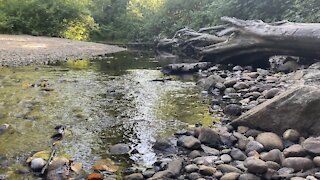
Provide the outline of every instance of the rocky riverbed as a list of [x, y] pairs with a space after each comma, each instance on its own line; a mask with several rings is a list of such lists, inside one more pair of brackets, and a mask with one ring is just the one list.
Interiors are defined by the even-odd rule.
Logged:
[[[170, 65], [165, 68], [166, 73], [174, 67], [174, 73], [198, 70], [198, 75], [203, 78], [197, 83], [203, 90], [202, 94], [210, 94], [212, 99], [210, 110], [215, 118], [220, 118], [220, 123], [216, 123], [209, 127], [202, 127], [200, 122], [196, 128], [177, 131], [171, 138], [158, 140], [153, 147], [161, 156], [152, 169], [127, 175], [124, 179], [187, 179], [191, 180], [210, 179], [235, 180], [283, 179], [290, 179], [294, 180], [307, 179], [311, 180], [320, 178], [320, 137], [317, 137], [318, 132], [311, 129], [317, 129], [317, 110], [311, 106], [317, 107], [317, 96], [311, 95], [314, 90], [308, 90], [301, 92], [301, 88], [312, 88], [317, 85], [320, 67], [319, 63], [303, 67], [297, 71], [276, 72], [270, 70], [250, 67], [215, 65], [208, 68], [202, 68], [199, 72], [199, 68], [207, 65], [197, 64], [186, 64]], [[269, 116], [268, 113], [278, 113]], [[306, 100], [309, 98], [314, 100]]]

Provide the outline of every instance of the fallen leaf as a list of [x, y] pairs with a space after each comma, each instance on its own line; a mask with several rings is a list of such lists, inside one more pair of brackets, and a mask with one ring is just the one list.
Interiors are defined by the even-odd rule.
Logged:
[[33, 155], [33, 156], [28, 158], [26, 162], [29, 163], [34, 159], [37, 158], [41, 158], [47, 161], [49, 160], [51, 152], [48, 150], [43, 150], [45, 151], [40, 151], [34, 154]]
[[103, 180], [104, 178], [104, 176], [102, 174], [98, 173], [94, 173], [90, 174], [87, 178], [89, 180]]
[[96, 161], [94, 166], [93, 167], [94, 170], [101, 171], [106, 171], [113, 172], [113, 173], [118, 171], [120, 167], [115, 164], [111, 159], [101, 159], [103, 160], [98, 160]]
[[76, 163], [72, 163], [71, 167], [71, 171], [72, 169], [75, 173], [80, 174], [80, 173], [82, 169], [82, 163], [80, 163], [74, 162]]

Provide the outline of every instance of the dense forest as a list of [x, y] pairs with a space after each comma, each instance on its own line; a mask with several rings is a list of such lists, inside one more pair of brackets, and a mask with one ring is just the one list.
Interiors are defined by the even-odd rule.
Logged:
[[320, 22], [320, 1], [318, 0], [251, 0], [141, 0], [0, 0], [0, 33], [15, 34], [29, 34], [39, 36], [48, 36], [70, 38], [68, 39], [114, 42], [143, 41], [149, 41], [158, 35], [165, 36], [170, 36], [177, 30], [186, 26], [196, 29], [200, 27], [216, 25], [220, 23], [220, 17], [225, 16], [230, 16], [245, 19], [259, 19], [269, 22], [283, 20], [287, 20], [295, 22]]

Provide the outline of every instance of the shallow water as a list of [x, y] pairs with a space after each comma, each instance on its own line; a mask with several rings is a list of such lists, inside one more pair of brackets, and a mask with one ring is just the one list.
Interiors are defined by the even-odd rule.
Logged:
[[[17, 165], [24, 164], [26, 158], [34, 152], [49, 149], [52, 142], [50, 138], [55, 132], [54, 127], [58, 125], [67, 125], [67, 136], [62, 140], [62, 145], [58, 153], [65, 155], [84, 164], [84, 169], [89, 172], [95, 160], [109, 158], [121, 163], [124, 167], [134, 165], [141, 167], [151, 166], [156, 160], [156, 156], [152, 149], [152, 144], [156, 139], [169, 136], [174, 130], [186, 128], [200, 122], [207, 126], [212, 124], [213, 120], [208, 112], [208, 102], [200, 95], [192, 77], [173, 77], [172, 81], [160, 82], [151, 80], [163, 78], [162, 73], [157, 69], [168, 62], [154, 59], [153, 55], [144, 55], [126, 52], [95, 60], [70, 61], [66, 63], [44, 66], [33, 66], [14, 68], [0, 68], [0, 125], [5, 123], [10, 124], [10, 128], [0, 136], [0, 163], [2, 162], [0, 169], [0, 174], [8, 174], [15, 178], [19, 177], [14, 172]], [[119, 143], [128, 143], [133, 148], [139, 153], [123, 158], [111, 157], [108, 153], [109, 146]]]

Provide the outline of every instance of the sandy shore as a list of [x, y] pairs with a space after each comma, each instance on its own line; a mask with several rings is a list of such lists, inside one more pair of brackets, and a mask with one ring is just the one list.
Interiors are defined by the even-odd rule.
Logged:
[[80, 59], [91, 58], [95, 56], [103, 55], [122, 51], [126, 49], [115, 46], [96, 43], [88, 42], [84, 42], [65, 39], [58, 38], [42, 37], [38, 37], [23, 35], [0, 35], [0, 66], [17, 66], [35, 64], [46, 64], [50, 62], [63, 61], [70, 59]]

